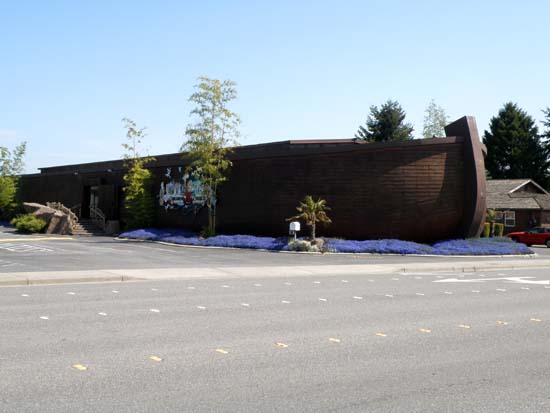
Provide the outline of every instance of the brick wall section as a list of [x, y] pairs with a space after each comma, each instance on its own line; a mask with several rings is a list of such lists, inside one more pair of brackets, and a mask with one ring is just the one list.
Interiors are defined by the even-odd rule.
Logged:
[[[218, 208], [218, 229], [224, 233], [244, 233], [260, 235], [285, 235], [288, 231], [288, 223], [285, 219], [295, 214], [295, 207], [305, 195], [324, 198], [332, 209], [329, 216], [334, 220], [331, 226], [319, 229], [319, 234], [353, 239], [384, 238], [397, 238], [421, 241], [431, 241], [454, 236], [462, 216], [464, 192], [462, 142], [435, 145], [394, 147], [390, 150], [385, 149], [371, 150], [367, 144], [346, 152], [235, 160], [229, 181], [221, 187]], [[157, 222], [163, 226], [201, 227], [207, 221], [204, 212], [197, 217], [192, 215], [185, 216], [179, 211], [160, 209]], [[162, 173], [157, 171], [156, 189], [160, 184]]]
[[[287, 218], [295, 214], [295, 208], [304, 195], [325, 198], [332, 210], [329, 214], [334, 223], [326, 228], [319, 228], [319, 234], [354, 239], [398, 238], [419, 241], [432, 241], [457, 237], [464, 209], [465, 186], [464, 181], [464, 140], [460, 138], [440, 138], [402, 143], [358, 144], [350, 141], [339, 144], [306, 144], [287, 142], [248, 146], [237, 149], [232, 156], [234, 164], [228, 182], [224, 183], [219, 192], [218, 217], [218, 232], [282, 236], [288, 233]], [[58, 201], [68, 206], [83, 203], [84, 211], [88, 186], [99, 186], [104, 194], [111, 194], [100, 199], [100, 206], [111, 220], [120, 218], [122, 178], [124, 173], [123, 161], [118, 160], [97, 163], [44, 168], [41, 174], [27, 175], [22, 178], [22, 200], [35, 202]], [[166, 210], [158, 206], [156, 220], [157, 226], [199, 229], [206, 224], [206, 212], [204, 208], [197, 214], [184, 215], [182, 210]], [[155, 176], [153, 193], [157, 195], [167, 167], [172, 167], [172, 178], [180, 178], [179, 166], [184, 172], [185, 162], [181, 154], [160, 155], [150, 166]]]

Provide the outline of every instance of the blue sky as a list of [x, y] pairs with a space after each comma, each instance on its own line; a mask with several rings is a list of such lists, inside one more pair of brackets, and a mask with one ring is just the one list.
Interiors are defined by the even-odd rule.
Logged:
[[540, 121], [542, 108], [550, 106], [549, 1], [369, 1], [142, 1], [50, 1], [0, 0], [0, 144], [12, 147], [21, 140], [28, 141], [27, 172], [35, 172], [37, 167], [121, 158], [124, 135], [121, 118], [127, 116], [149, 129], [147, 144], [151, 155], [178, 151], [192, 106], [187, 100], [199, 75], [237, 81], [239, 97], [232, 108], [243, 118], [241, 145], [289, 139], [352, 138], [359, 124], [364, 124], [370, 105], [379, 105], [389, 98], [399, 100], [420, 137], [425, 106], [433, 99], [445, 108], [451, 120], [467, 114], [475, 116], [481, 133], [505, 101], [514, 101]]

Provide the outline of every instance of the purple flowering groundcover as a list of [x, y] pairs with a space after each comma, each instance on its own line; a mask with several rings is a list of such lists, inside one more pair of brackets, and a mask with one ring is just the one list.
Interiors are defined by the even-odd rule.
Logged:
[[[390, 239], [358, 241], [326, 238], [325, 241], [329, 251], [351, 253], [406, 254], [455, 255], [517, 255], [530, 254], [534, 252], [523, 244], [516, 243], [505, 237], [497, 238], [461, 239], [438, 242], [433, 245], [421, 244], [413, 242]], [[183, 245], [189, 245], [261, 249], [275, 251], [288, 250], [288, 238], [261, 237], [246, 235], [219, 235], [208, 238], [201, 238], [195, 233], [185, 230], [166, 229], [162, 230], [156, 229], [139, 229], [119, 234], [120, 238], [160, 241]]]

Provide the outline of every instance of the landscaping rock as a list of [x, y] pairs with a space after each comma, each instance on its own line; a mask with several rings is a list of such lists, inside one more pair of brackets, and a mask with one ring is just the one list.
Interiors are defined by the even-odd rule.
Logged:
[[23, 207], [26, 212], [46, 221], [48, 225], [46, 229], [46, 234], [50, 234], [71, 235], [71, 224], [69, 216], [62, 212], [44, 205], [36, 203], [23, 203]]

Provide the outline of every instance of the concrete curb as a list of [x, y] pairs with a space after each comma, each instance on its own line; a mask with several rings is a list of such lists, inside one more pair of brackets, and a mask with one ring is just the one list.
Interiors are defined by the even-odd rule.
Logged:
[[535, 260], [529, 259], [525, 260], [476, 262], [438, 263], [377, 264], [337, 265], [281, 266], [243, 267], [217, 267], [129, 269], [118, 269], [91, 271], [41, 272], [12, 273], [0, 275], [0, 286], [11, 286], [70, 283], [84, 283], [168, 280], [223, 279], [252, 279], [260, 276], [265, 277], [281, 278], [301, 276], [359, 276], [381, 274], [436, 272], [470, 272], [546, 268], [550, 268], [550, 259]]

